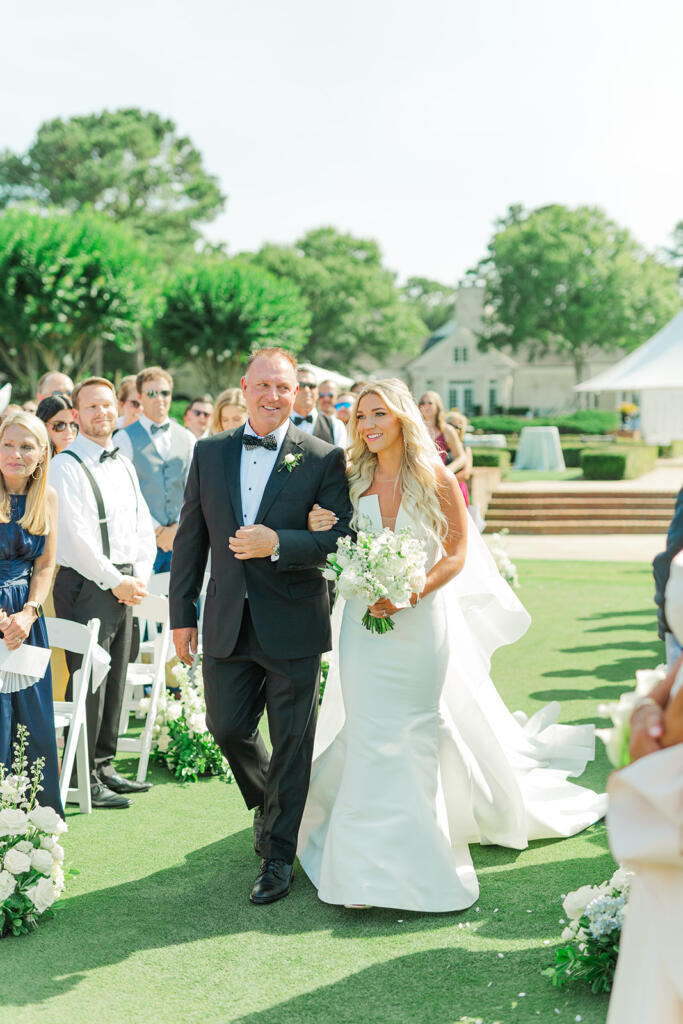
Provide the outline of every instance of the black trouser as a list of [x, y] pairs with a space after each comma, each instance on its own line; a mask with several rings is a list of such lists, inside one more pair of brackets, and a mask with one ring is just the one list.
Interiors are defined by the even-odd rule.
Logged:
[[[308, 791], [316, 721], [320, 668], [320, 655], [296, 659], [276, 659], [263, 652], [256, 636], [246, 600], [236, 648], [228, 659], [216, 659], [204, 653], [203, 670], [208, 727], [227, 759], [248, 807], [264, 807], [265, 818], [262, 848], [262, 856], [282, 859], [291, 864], [295, 857], [298, 832]], [[266, 707], [272, 749], [270, 758], [257, 726]]]
[[[119, 722], [132, 637], [132, 608], [120, 603], [110, 590], [105, 591], [72, 569], [61, 567], [56, 576], [53, 593], [56, 616], [85, 624], [94, 617], [100, 618], [99, 643], [110, 655], [111, 663], [108, 675], [94, 694], [90, 687], [86, 700], [89, 764], [91, 772], [111, 763], [116, 753]], [[82, 661], [82, 655], [65, 652], [70, 676], [65, 698], [71, 701], [73, 694], [72, 678]], [[132, 565], [117, 565], [122, 574], [132, 575]]]

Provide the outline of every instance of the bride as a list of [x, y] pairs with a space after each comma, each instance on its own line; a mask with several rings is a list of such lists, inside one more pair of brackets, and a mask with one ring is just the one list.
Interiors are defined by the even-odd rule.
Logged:
[[[553, 703], [527, 721], [521, 713], [510, 714], [489, 678], [490, 656], [498, 646], [515, 641], [529, 626], [529, 616], [500, 575], [480, 536], [467, 528], [467, 514], [456, 480], [435, 456], [433, 443], [407, 387], [396, 379], [368, 384], [360, 393], [350, 420], [349, 483], [356, 527], [398, 530], [408, 527], [427, 545], [429, 571], [423, 592], [411, 595], [410, 608], [396, 609], [387, 599], [370, 607], [372, 616], [392, 616], [396, 628], [382, 635], [369, 632], [360, 622], [367, 608], [358, 600], [336, 602], [333, 618], [335, 646], [318, 725], [310, 787], [299, 839], [298, 858], [324, 902], [352, 907], [375, 906], [430, 912], [463, 910], [477, 900], [479, 889], [467, 844], [475, 842], [525, 849], [529, 840], [575, 834], [604, 815], [605, 798], [566, 780], [580, 774], [594, 753], [593, 727], [556, 725], [559, 706]], [[315, 507], [308, 518], [311, 530], [329, 530], [332, 512]]]

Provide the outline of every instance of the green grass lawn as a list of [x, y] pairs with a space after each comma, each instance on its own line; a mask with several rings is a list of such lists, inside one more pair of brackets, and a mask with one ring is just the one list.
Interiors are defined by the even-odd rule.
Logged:
[[583, 472], [581, 468], [569, 468], [561, 471], [516, 470], [510, 467], [503, 472], [502, 477], [507, 483], [519, 483], [533, 481], [570, 481], [583, 479]]
[[[417, 1024], [549, 1022], [603, 1023], [608, 1001], [579, 988], [557, 992], [539, 972], [550, 963], [561, 929], [561, 894], [584, 883], [600, 881], [614, 870], [602, 823], [569, 840], [535, 842], [525, 852], [475, 846], [472, 851], [482, 890], [477, 905], [460, 914], [426, 915], [384, 910], [356, 913], [322, 904], [300, 869], [289, 898], [270, 907], [252, 908], [247, 899], [258, 864], [251, 848], [250, 816], [243, 810], [237, 789], [214, 780], [181, 786], [163, 769], [152, 769], [153, 790], [136, 798], [131, 810], [68, 815], [67, 863], [81, 873], [70, 881], [56, 918], [28, 937], [0, 943], [0, 1004], [6, 1024], [228, 1024], [304, 1024], [308, 1022]], [[632, 685], [635, 668], [654, 665], [663, 658], [656, 636], [650, 567], [635, 564], [520, 562], [521, 596], [535, 621], [521, 642], [496, 654], [493, 675], [509, 706], [531, 713], [552, 699], [562, 700], [564, 722], [595, 720], [597, 704]], [[601, 749], [581, 781], [601, 790], [608, 768]], [[124, 770], [133, 771], [133, 761], [122, 760]]]

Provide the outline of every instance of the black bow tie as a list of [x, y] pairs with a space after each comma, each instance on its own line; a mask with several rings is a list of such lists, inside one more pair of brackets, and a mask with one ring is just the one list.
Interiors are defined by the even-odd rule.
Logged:
[[170, 420], [165, 423], [160, 425], [156, 424], [151, 424], [151, 432], [153, 435], [160, 431], [167, 431], [170, 427]]
[[104, 450], [101, 454], [99, 459], [100, 463], [104, 463], [108, 459], [115, 459], [118, 457], [119, 449], [116, 447], [111, 450]]
[[262, 447], [270, 451], [276, 451], [278, 447], [277, 439], [274, 434], [269, 434], [265, 436], [261, 437], [249, 434], [244, 434], [242, 440], [243, 446], [247, 449], [252, 449], [258, 447]]
[[294, 424], [298, 426], [303, 422], [307, 422], [312, 424], [314, 419], [312, 414], [305, 416], [294, 416], [293, 419]]

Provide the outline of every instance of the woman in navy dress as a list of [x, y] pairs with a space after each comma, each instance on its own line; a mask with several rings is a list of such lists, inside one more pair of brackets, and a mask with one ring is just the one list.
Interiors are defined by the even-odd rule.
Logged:
[[[11, 414], [0, 424], [0, 638], [9, 650], [16, 650], [24, 643], [45, 648], [49, 646], [41, 605], [49, 591], [54, 569], [56, 548], [57, 494], [46, 482], [50, 453], [46, 427], [37, 417], [23, 411]], [[59, 775], [55, 733], [50, 665], [40, 681], [27, 676], [0, 672], [0, 763], [11, 766], [18, 725], [24, 724], [29, 732], [28, 755], [30, 764], [40, 756], [45, 758], [43, 788], [38, 797], [39, 803], [64, 814], [59, 792]]]

